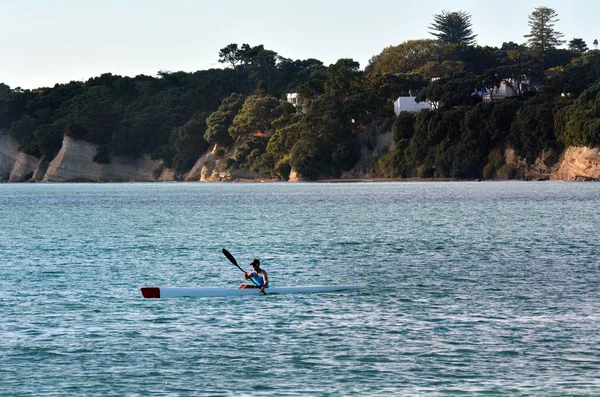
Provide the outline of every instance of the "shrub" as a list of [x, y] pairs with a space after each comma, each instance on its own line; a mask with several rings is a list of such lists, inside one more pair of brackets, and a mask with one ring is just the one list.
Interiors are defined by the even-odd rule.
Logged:
[[214, 153], [217, 158], [223, 158], [227, 152], [227, 150], [226, 149], [222, 147], [217, 147]]

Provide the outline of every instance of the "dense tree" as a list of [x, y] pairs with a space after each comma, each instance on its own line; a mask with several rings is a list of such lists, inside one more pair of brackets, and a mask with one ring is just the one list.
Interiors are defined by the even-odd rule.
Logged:
[[469, 73], [464, 73], [459, 76], [452, 78], [439, 79], [433, 82], [425, 89], [420, 91], [416, 99], [419, 101], [423, 101], [427, 100], [438, 103], [445, 108], [450, 108], [454, 106], [469, 105], [473, 105], [482, 99], [474, 93], [478, 92], [479, 84], [477, 77]]
[[203, 112], [199, 112], [193, 116], [185, 125], [174, 130], [175, 140], [174, 145], [175, 153], [172, 166], [177, 173], [181, 175], [190, 169], [201, 155], [206, 151], [209, 145], [204, 138], [207, 125], [206, 121], [207, 113]]
[[573, 38], [569, 43], [569, 49], [575, 51], [582, 52], [586, 52], [588, 49], [587, 45], [583, 39], [579, 38]]
[[555, 23], [559, 21], [557, 14], [553, 9], [546, 7], [537, 7], [529, 17], [528, 25], [530, 26], [530, 33], [523, 36], [528, 39], [528, 42], [531, 48], [544, 52], [562, 45], [566, 41], [560, 40], [564, 35], [554, 29]]
[[219, 52], [219, 58], [218, 62], [221, 63], [229, 64], [232, 68], [236, 69], [239, 64], [241, 63], [242, 59], [242, 50], [238, 48], [238, 44], [233, 43], [223, 48]]
[[566, 146], [591, 146], [600, 145], [600, 84], [596, 83], [582, 93], [578, 99], [572, 104], [561, 109], [558, 113], [555, 119], [555, 125], [557, 138], [560, 143]]
[[290, 152], [290, 165], [305, 177], [314, 178], [321, 176], [339, 176], [342, 171], [350, 169], [358, 159], [360, 151], [356, 137], [353, 133], [354, 129], [352, 118], [348, 113], [347, 100], [333, 93], [329, 93], [321, 96], [314, 101], [302, 117], [296, 130], [301, 132], [297, 138]]
[[328, 71], [328, 80], [325, 86], [326, 91], [345, 98], [350, 96], [360, 89], [362, 73], [359, 69], [360, 68], [359, 63], [351, 59], [340, 59], [334, 64], [329, 66]]
[[224, 146], [230, 146], [234, 141], [228, 131], [228, 130], [232, 123], [234, 118], [242, 107], [245, 99], [241, 94], [234, 93], [223, 100], [219, 108], [206, 119], [207, 128], [204, 137], [209, 142]]
[[[37, 90], [12, 89], [0, 83], [0, 129], [8, 128], [26, 153], [50, 159], [59, 149], [64, 135], [92, 142], [100, 146], [94, 161], [109, 162], [110, 155], [145, 156], [160, 158], [180, 176], [184, 175], [211, 144], [234, 150], [235, 166], [286, 180], [293, 168], [307, 178], [336, 177], [360, 163], [362, 168], [367, 158], [360, 155], [376, 148], [379, 132], [392, 131], [394, 147], [367, 170], [383, 176], [403, 176], [473, 178], [512, 175], [503, 164], [505, 147], [512, 146], [520, 156], [532, 162], [545, 150], [570, 145], [599, 144], [600, 118], [597, 83], [600, 79], [600, 53], [596, 51], [581, 52], [554, 48], [545, 37], [544, 48], [508, 42], [498, 48], [446, 43], [440, 40], [413, 40], [385, 49], [373, 58], [363, 73], [355, 60], [344, 58], [327, 67], [315, 59], [291, 60], [261, 46], [231, 44], [219, 52], [220, 61], [230, 67], [194, 72], [159, 72], [157, 76], [120, 77], [107, 73], [84, 82], [75, 82]], [[392, 101], [420, 90], [417, 99], [439, 102], [441, 109], [416, 113], [401, 113], [394, 121]], [[496, 88], [501, 84], [513, 85], [517, 94], [514, 98], [483, 103], [480, 96], [484, 90]], [[298, 92], [303, 99], [303, 106], [297, 110], [283, 99], [288, 92]], [[551, 28], [556, 16], [544, 22]]]
[[433, 30], [430, 33], [444, 43], [471, 45], [475, 44], [475, 39], [477, 35], [473, 33], [472, 28], [471, 15], [465, 11], [449, 12], [444, 10], [439, 14], [433, 14], [434, 22], [428, 27]]
[[555, 147], [556, 143], [556, 139], [554, 123], [554, 115], [561, 106], [537, 97], [535, 99], [523, 105], [519, 110], [511, 127], [511, 142], [519, 155], [525, 158], [529, 163], [533, 163], [542, 151]]
[[229, 129], [229, 133], [234, 140], [242, 140], [247, 139], [254, 135], [268, 135], [274, 133], [274, 123], [281, 117], [285, 117], [296, 111], [292, 105], [286, 102], [270, 96], [263, 96], [253, 95], [246, 99], [239, 113], [235, 116]]
[[577, 98], [590, 86], [600, 79], [600, 54], [596, 51], [589, 51], [579, 57], [574, 58], [570, 63], [562, 68], [562, 72], [548, 81], [544, 87], [544, 91], [558, 97], [566, 96], [570, 98]]
[[369, 69], [371, 74], [386, 74], [415, 73], [429, 62], [458, 61], [455, 57], [454, 51], [457, 45], [444, 43], [436, 40], [411, 40], [398, 45], [385, 48], [380, 55], [373, 59]]

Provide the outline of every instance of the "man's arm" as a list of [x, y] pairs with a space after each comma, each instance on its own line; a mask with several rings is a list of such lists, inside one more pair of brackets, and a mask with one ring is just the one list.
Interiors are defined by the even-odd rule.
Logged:
[[268, 283], [268, 277], [266, 271], [263, 270], [262, 272], [263, 278], [263, 287], [260, 289], [262, 293], [266, 287]]

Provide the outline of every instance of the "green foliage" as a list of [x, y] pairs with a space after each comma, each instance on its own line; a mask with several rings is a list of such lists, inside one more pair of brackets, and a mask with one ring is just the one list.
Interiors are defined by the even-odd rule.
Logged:
[[289, 157], [287, 157], [280, 160], [275, 164], [274, 169], [274, 173], [279, 179], [284, 180], [288, 180], [291, 172], [291, 166]]
[[392, 104], [397, 100], [398, 96], [408, 96], [410, 90], [420, 90], [426, 87], [430, 83], [426, 80], [411, 76], [387, 74], [382, 75], [369, 76], [368, 84], [372, 87], [371, 92], [387, 104], [387, 106], [391, 108]]
[[347, 98], [356, 93], [360, 90], [361, 80], [362, 74], [359, 69], [359, 63], [354, 61], [351, 59], [341, 59], [328, 68], [328, 80], [325, 85], [325, 90], [327, 93], [339, 96], [343, 98]]
[[548, 83], [545, 87], [545, 91], [557, 96], [564, 94], [571, 98], [577, 98], [591, 85], [595, 83], [600, 77], [600, 53], [596, 51], [590, 51], [578, 57], [573, 59], [569, 64], [562, 68], [560, 73], [548, 81]]
[[242, 141], [238, 142], [234, 155], [236, 163], [242, 169], [253, 169], [257, 166], [255, 163], [266, 150], [268, 140], [262, 137], [250, 137]]
[[223, 158], [227, 152], [226, 148], [220, 147], [215, 150], [215, 156], [218, 158]]
[[207, 129], [204, 137], [206, 141], [228, 147], [232, 145], [234, 141], [228, 131], [228, 130], [232, 123], [234, 118], [242, 107], [245, 98], [240, 94], [235, 93], [224, 99], [218, 109], [214, 112], [206, 119]]
[[481, 103], [469, 109], [462, 107], [440, 111], [423, 111], [416, 114], [402, 113], [396, 119], [393, 130], [393, 138], [396, 145], [396, 151], [383, 156], [379, 161], [376, 168], [379, 175], [386, 176], [420, 177], [475, 178], [492, 175], [503, 165], [499, 162], [489, 165], [488, 155], [493, 147], [504, 147], [509, 138], [511, 123], [522, 104], [517, 100], [508, 99], [498, 103]]
[[[502, 151], [510, 145], [531, 163], [545, 150], [571, 145], [600, 145], [600, 52], [584, 50], [586, 44], [573, 39], [571, 50], [555, 49], [561, 35], [552, 29], [556, 14], [546, 13], [541, 37], [533, 35], [539, 21], [532, 18], [531, 47], [511, 42], [503, 43], [502, 48], [473, 46], [475, 35], [470, 32], [470, 16], [462, 11], [458, 13], [443, 12], [438, 22], [452, 22], [450, 17], [461, 16], [468, 34], [461, 39], [414, 40], [386, 48], [372, 59], [363, 73], [355, 60], [343, 58], [326, 67], [317, 59], [291, 60], [260, 46], [230, 44], [219, 52], [219, 61], [231, 67], [194, 72], [159, 72], [158, 77], [140, 76], [133, 78], [105, 74], [91, 79], [32, 91], [14, 89], [0, 83], [0, 129], [8, 128], [26, 153], [50, 159], [60, 150], [64, 135], [98, 144], [95, 162], [108, 163], [112, 155], [134, 156], [150, 155], [183, 176], [212, 144], [219, 146], [216, 153], [220, 156], [235, 145], [235, 159], [228, 159], [227, 166], [248, 169], [285, 180], [294, 169], [306, 178], [336, 177], [355, 166], [360, 158], [361, 146], [374, 150], [377, 135], [371, 131], [385, 119], [387, 126], [379, 128], [393, 133], [394, 149], [383, 155], [371, 168], [379, 175], [389, 177], [501, 178], [515, 176], [516, 169], [504, 163]], [[392, 103], [400, 96], [406, 96], [419, 90], [418, 100], [439, 103], [439, 109], [394, 117]], [[514, 85], [517, 96], [483, 104], [479, 94], [499, 86], [503, 81]], [[298, 93], [304, 102], [298, 111], [283, 99], [289, 91]], [[454, 32], [451, 25], [437, 25], [439, 34]]]
[[281, 122], [278, 118], [289, 118], [295, 111], [292, 105], [286, 102], [270, 96], [264, 96], [252, 95], [246, 99], [240, 111], [234, 118], [231, 125], [228, 130], [232, 138], [237, 141], [248, 139], [255, 134], [269, 134], [274, 132], [274, 124]]
[[457, 61], [454, 52], [457, 45], [444, 43], [436, 40], [410, 40], [396, 46], [391, 46], [384, 49], [381, 54], [374, 58], [368, 68], [371, 74], [392, 74], [415, 73], [420, 69], [430, 62]]
[[558, 111], [555, 120], [555, 122], [558, 142], [565, 146], [589, 146], [600, 145], [600, 82], [593, 85], [582, 93], [580, 97], [572, 104], [564, 107]]
[[554, 29], [555, 23], [558, 22], [557, 14], [553, 9], [546, 7], [536, 7], [535, 9], [529, 17], [530, 33], [523, 36], [529, 40], [527, 40], [531, 48], [543, 52], [553, 49], [563, 44], [565, 41], [561, 39], [564, 35]]
[[402, 112], [396, 119], [393, 126], [393, 141], [397, 144], [403, 140], [409, 140], [414, 136], [414, 132], [415, 114], [407, 112]]
[[536, 98], [536, 100], [531, 101], [521, 106], [511, 127], [511, 136], [510, 140], [518, 154], [526, 159], [529, 163], [533, 163], [542, 151], [555, 147], [556, 141], [554, 122], [554, 115], [560, 107], [560, 105], [556, 105], [551, 102]]
[[428, 27], [433, 30], [429, 32], [443, 43], [456, 44], [473, 45], [477, 35], [473, 33], [472, 28], [471, 15], [467, 12], [463, 11], [453, 12], [443, 11], [439, 14], [433, 14], [434, 22]]
[[440, 103], [442, 107], [449, 108], [456, 106], [469, 106], [478, 102], [482, 99], [474, 94], [479, 86], [478, 78], [474, 75], [469, 73], [465, 73], [453, 78], [446, 78], [437, 80], [433, 82], [425, 89], [419, 92], [417, 97], [417, 101], [423, 101], [427, 100]]
[[209, 144], [204, 138], [206, 134], [206, 128], [207, 113], [203, 112], [198, 112], [183, 126], [174, 130], [176, 136], [174, 144], [175, 152], [172, 165], [177, 174], [183, 174], [192, 167], [198, 159], [208, 148]]
[[20, 119], [25, 111], [26, 105], [32, 94], [30, 91], [20, 92], [16, 90], [13, 90], [7, 85], [0, 83], [0, 129], [8, 129], [12, 123]]
[[584, 52], [588, 51], [588, 47], [584, 40], [581, 38], [574, 38], [567, 44], [569, 45], [569, 49], [573, 51]]

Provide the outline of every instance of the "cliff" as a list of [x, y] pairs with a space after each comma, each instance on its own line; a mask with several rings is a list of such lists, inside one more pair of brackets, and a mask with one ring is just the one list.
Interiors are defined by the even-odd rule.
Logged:
[[6, 131], [0, 131], [0, 182], [9, 180], [17, 158], [19, 154], [18, 145], [16, 141], [10, 137]]
[[600, 180], [600, 148], [576, 147], [570, 147], [563, 153], [563, 158], [557, 171], [552, 174], [551, 179], [556, 180], [579, 180], [583, 181], [592, 180]]
[[34, 173], [38, 167], [40, 160], [30, 155], [20, 152], [15, 160], [13, 168], [10, 174], [9, 181], [12, 182], [17, 182], [28, 181], [33, 178]]
[[93, 161], [94, 156], [96, 155], [98, 146], [87, 142], [70, 138], [65, 136], [60, 150], [56, 157], [50, 163], [43, 179], [44, 182], [98, 181], [113, 182], [170, 180], [155, 172], [160, 170], [163, 175], [165, 171], [161, 160], [152, 160], [145, 156], [137, 159], [114, 156], [109, 156], [110, 164], [100, 164]]
[[[50, 163], [19, 151], [17, 142], [9, 136], [6, 131], [0, 131], [0, 181], [20, 182], [24, 181], [65, 182], [80, 181], [107, 182], [142, 181], [175, 181], [176, 177], [173, 171], [165, 167], [161, 160], [152, 160], [147, 156], [136, 159], [127, 157], [109, 156], [110, 164], [100, 164], [93, 161], [98, 146], [87, 142], [65, 137], [61, 149], [58, 154]], [[555, 180], [600, 180], [600, 148], [572, 147], [565, 150], [557, 162], [558, 154], [551, 151], [546, 152], [532, 164], [528, 164], [516, 155], [514, 150], [509, 147], [499, 154], [498, 169], [489, 177], [498, 179]], [[232, 166], [234, 148], [222, 156], [216, 156], [216, 147], [213, 147], [198, 159], [195, 165], [184, 177], [184, 181], [263, 180], [262, 176], [251, 170], [240, 170]], [[370, 130], [364, 132], [361, 142], [362, 151], [360, 160], [355, 168], [343, 174], [340, 178], [370, 178], [373, 166], [379, 157], [389, 150], [394, 150], [390, 132], [382, 133]], [[289, 181], [302, 181], [303, 177], [292, 170]]]
[[235, 148], [231, 150], [221, 157], [216, 156], [217, 144], [208, 151], [198, 159], [193, 167], [184, 177], [184, 181], [193, 181], [212, 182], [216, 181], [245, 180], [261, 179], [259, 174], [250, 170], [243, 170], [235, 168], [232, 166], [227, 166], [234, 155]]
[[360, 158], [355, 167], [341, 175], [341, 179], [361, 179], [374, 177], [373, 176], [377, 161], [386, 153], [395, 150], [395, 143], [393, 139], [392, 131], [385, 131], [384, 127], [379, 123], [373, 123], [363, 131], [359, 133], [359, 139], [361, 150]]

